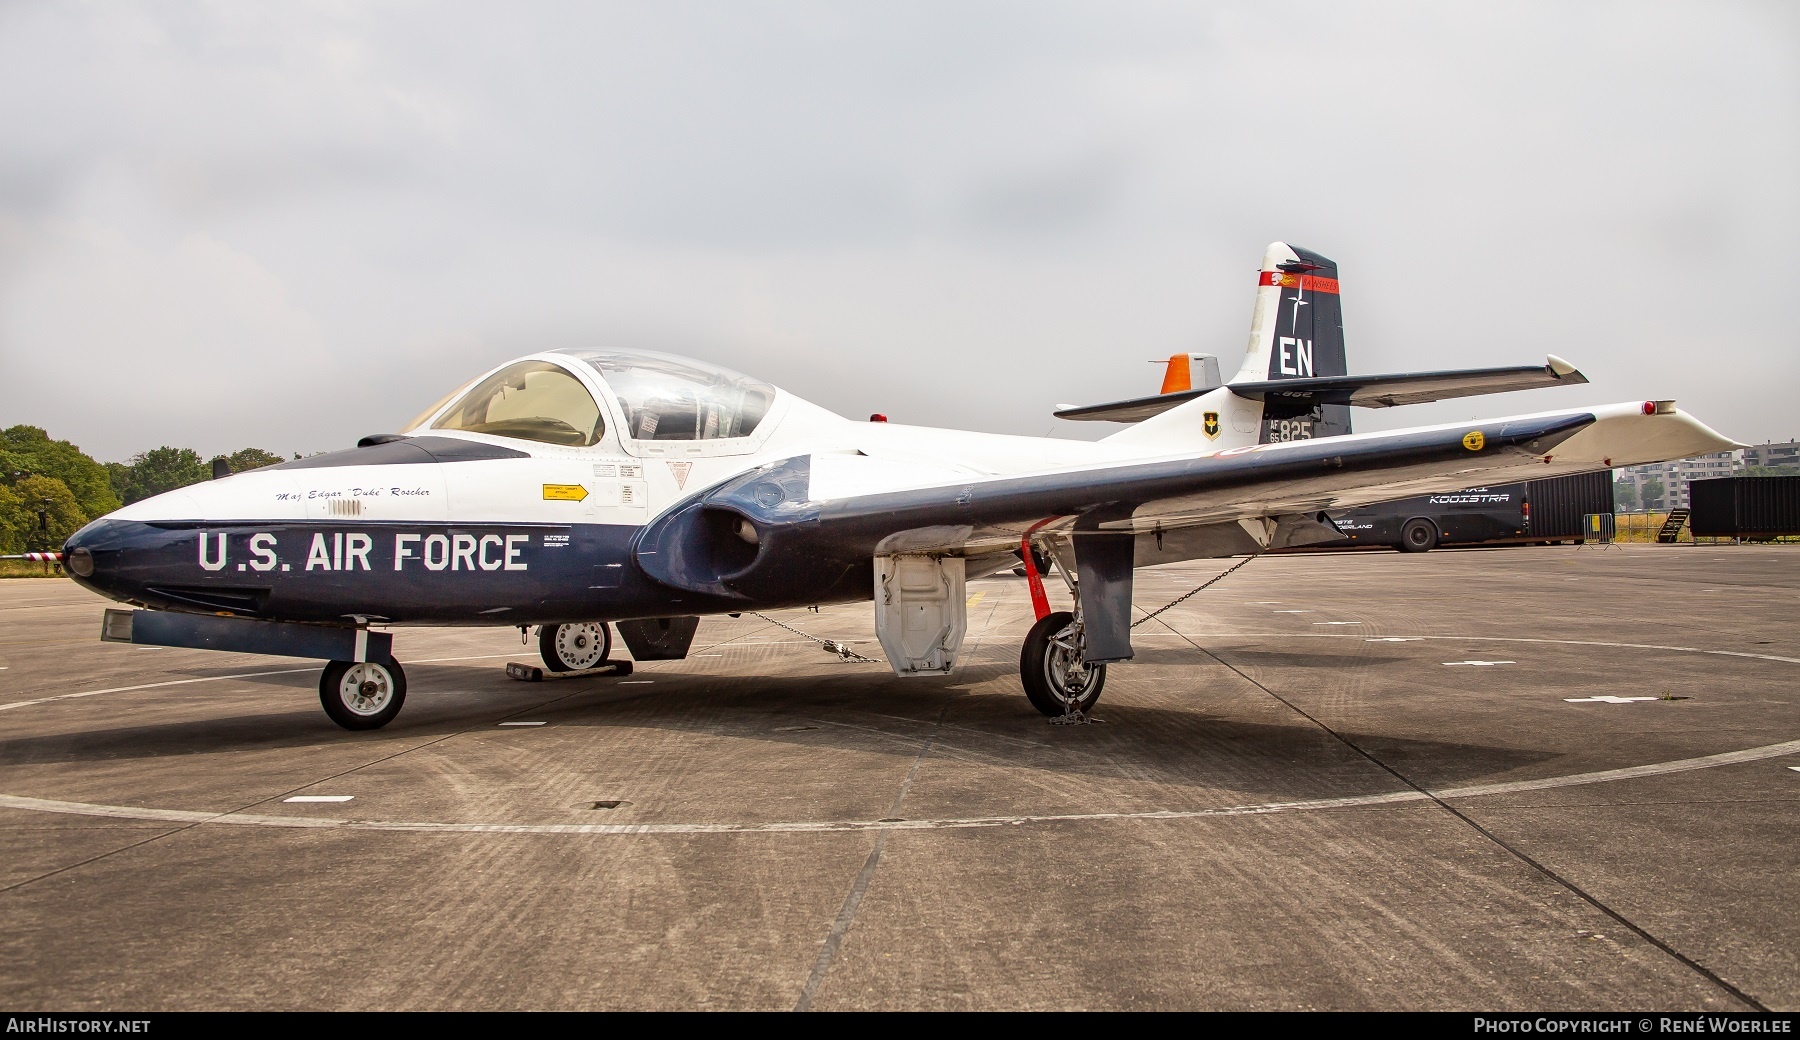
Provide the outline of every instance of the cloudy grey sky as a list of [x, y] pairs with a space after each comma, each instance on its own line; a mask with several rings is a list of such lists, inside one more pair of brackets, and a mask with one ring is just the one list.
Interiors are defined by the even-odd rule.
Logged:
[[1357, 414], [1368, 430], [1603, 401], [1671, 397], [1739, 440], [1800, 437], [1800, 343], [1783, 270], [1800, 237], [1800, 19], [1793, 4], [891, 3], [0, 3], [0, 423], [34, 422], [110, 460], [159, 444], [317, 452], [395, 427], [457, 382], [509, 356], [563, 344], [635, 346], [689, 353], [754, 373], [845, 414], [1018, 433], [1094, 436], [1101, 426], [1052, 421], [1054, 402], [1097, 402], [1154, 391], [1160, 372], [1144, 362], [1182, 349], [1215, 352], [1236, 369], [1263, 246], [1283, 238], [1339, 261], [1353, 372], [1532, 362], [1554, 352], [1581, 365], [1594, 386]]

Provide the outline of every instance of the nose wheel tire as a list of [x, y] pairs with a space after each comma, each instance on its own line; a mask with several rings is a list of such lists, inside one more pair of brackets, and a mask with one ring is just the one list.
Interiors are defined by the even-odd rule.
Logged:
[[1046, 716], [1061, 717], [1079, 712], [1085, 715], [1098, 700], [1105, 680], [1105, 665], [1083, 663], [1084, 638], [1071, 612], [1052, 612], [1037, 622], [1026, 635], [1020, 658], [1021, 679], [1027, 696], [1034, 708]]
[[540, 654], [548, 669], [556, 672], [579, 671], [595, 667], [607, 660], [611, 645], [610, 627], [603, 622], [550, 625], [542, 626], [539, 633]]
[[1435, 525], [1431, 521], [1423, 519], [1414, 519], [1406, 524], [1402, 531], [1401, 540], [1399, 548], [1404, 552], [1427, 552], [1439, 545], [1439, 533]]
[[321, 701], [327, 715], [338, 725], [349, 730], [371, 730], [383, 727], [397, 716], [404, 702], [406, 689], [405, 675], [398, 662], [388, 658], [384, 661], [358, 662], [333, 661], [328, 664], [321, 675], [320, 686]]

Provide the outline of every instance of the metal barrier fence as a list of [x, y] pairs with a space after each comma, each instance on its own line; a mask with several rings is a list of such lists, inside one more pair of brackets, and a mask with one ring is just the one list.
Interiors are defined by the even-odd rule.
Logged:
[[[1668, 510], [1615, 514], [1615, 543], [1655, 543], [1658, 535], [1668, 517]], [[1690, 532], [1684, 526], [1678, 536], [1678, 542], [1691, 543], [1693, 539]]]
[[[1628, 512], [1616, 513], [1614, 543], [1655, 544], [1657, 537], [1668, 517], [1668, 510]], [[1677, 536], [1677, 544], [1729, 545], [1738, 543], [1740, 539], [1729, 537], [1694, 536], [1689, 528], [1684, 525]], [[1789, 543], [1800, 542], [1800, 538], [1791, 537], [1767, 538], [1758, 542], [1776, 542]]]

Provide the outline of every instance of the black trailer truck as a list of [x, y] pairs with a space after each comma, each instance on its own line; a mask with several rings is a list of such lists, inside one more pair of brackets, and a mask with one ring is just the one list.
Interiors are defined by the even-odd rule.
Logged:
[[1601, 472], [1489, 487], [1479, 487], [1401, 500], [1330, 514], [1345, 539], [1318, 545], [1313, 548], [1343, 548], [1357, 546], [1386, 546], [1410, 552], [1424, 552], [1441, 545], [1582, 541], [1585, 515], [1614, 511], [1612, 472]]

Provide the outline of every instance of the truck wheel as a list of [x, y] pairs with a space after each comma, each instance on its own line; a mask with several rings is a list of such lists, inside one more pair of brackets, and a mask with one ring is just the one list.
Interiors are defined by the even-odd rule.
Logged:
[[603, 622], [551, 625], [545, 625], [540, 628], [540, 654], [549, 670], [558, 672], [580, 671], [595, 667], [606, 660], [610, 651], [611, 638], [609, 626]]
[[1404, 552], [1427, 552], [1439, 545], [1439, 533], [1434, 523], [1425, 519], [1415, 519], [1408, 522], [1403, 529], [1399, 549]]
[[321, 702], [326, 713], [337, 725], [349, 730], [371, 730], [383, 727], [395, 718], [403, 705], [406, 689], [405, 675], [398, 662], [390, 658], [383, 661], [358, 662], [332, 661], [323, 670], [320, 681]]

